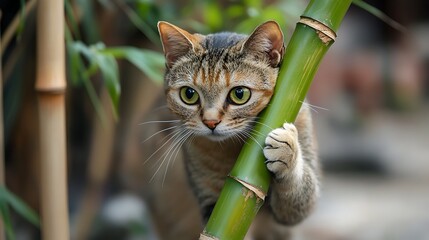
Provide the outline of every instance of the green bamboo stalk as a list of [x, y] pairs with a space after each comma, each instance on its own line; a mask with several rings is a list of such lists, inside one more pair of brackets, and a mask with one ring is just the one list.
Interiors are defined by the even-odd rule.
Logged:
[[255, 132], [263, 134], [253, 134], [254, 141], [249, 141], [243, 148], [226, 182], [209, 220], [200, 239], [223, 239], [232, 240], [244, 238], [251, 223], [263, 203], [263, 198], [267, 194], [271, 177], [264, 163], [265, 159], [258, 144], [264, 144], [266, 135], [271, 131], [265, 125], [275, 128], [280, 127], [285, 122], [294, 122], [316, 71], [324, 55], [332, 44], [337, 30], [346, 12], [351, 4], [351, 0], [311, 0], [302, 16], [302, 19], [321, 24], [323, 28], [316, 30], [307, 23], [298, 23], [285, 52], [284, 58], [278, 78], [274, 94], [269, 105], [260, 115], [262, 124], [255, 125]]

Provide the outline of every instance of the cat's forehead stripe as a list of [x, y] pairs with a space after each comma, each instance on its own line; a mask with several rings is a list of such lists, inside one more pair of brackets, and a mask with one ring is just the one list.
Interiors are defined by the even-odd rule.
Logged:
[[225, 65], [224, 64], [223, 70], [224, 68], [224, 77], [226, 82], [226, 86], [229, 87], [230, 85], [230, 73]]
[[213, 71], [214, 67], [208, 67], [207, 72], [208, 70], [208, 74], [207, 79], [210, 86], [212, 85], [214, 80], [213, 77]]
[[230, 72], [226, 65], [222, 63], [223, 64], [216, 64], [215, 66], [209, 67], [210, 63], [204, 63], [200, 69], [194, 72], [192, 82], [193, 80], [193, 84], [198, 85], [198, 83], [211, 87], [215, 84], [223, 83], [226, 86], [230, 86], [231, 77], [230, 76]]
[[197, 84], [198, 72], [199, 71], [195, 71], [192, 78], [193, 84], [196, 85]]
[[204, 85], [206, 77], [205, 71], [205, 69], [203, 66], [201, 69], [201, 80]]
[[219, 82], [219, 79], [221, 71], [219, 68], [218, 72], [217, 70], [215, 74], [214, 82]]

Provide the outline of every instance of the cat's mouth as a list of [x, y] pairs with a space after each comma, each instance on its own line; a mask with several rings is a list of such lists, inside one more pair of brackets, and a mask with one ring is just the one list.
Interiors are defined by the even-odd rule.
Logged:
[[195, 134], [209, 139], [213, 141], [223, 141], [232, 138], [237, 138], [238, 140], [242, 140], [247, 138], [249, 125], [243, 124], [240, 126], [225, 126], [221, 124], [219, 124], [219, 125], [212, 129], [204, 125], [197, 126], [196, 128], [194, 127], [190, 129]]
[[214, 129], [213, 130], [209, 130], [204, 133], [203, 135], [209, 139], [213, 141], [222, 141], [230, 138], [237, 134], [235, 131], [228, 130]]

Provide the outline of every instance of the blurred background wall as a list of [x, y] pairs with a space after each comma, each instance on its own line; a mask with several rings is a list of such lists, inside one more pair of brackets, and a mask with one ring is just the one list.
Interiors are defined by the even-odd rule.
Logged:
[[[308, 103], [312, 109], [319, 142], [320, 157], [324, 170], [321, 198], [316, 212], [297, 228], [296, 239], [429, 239], [429, 94], [429, 2], [421, 0], [409, 1], [367, 1], [406, 27], [406, 32], [397, 31], [369, 13], [355, 6], [351, 7], [338, 33], [338, 39], [324, 59], [309, 92]], [[69, 168], [69, 200], [73, 239], [156, 239], [158, 235], [144, 194], [151, 176], [142, 176], [148, 166], [143, 163], [153, 149], [148, 143], [142, 144], [150, 129], [139, 124], [164, 110], [160, 100], [163, 95], [161, 80], [163, 72], [157, 68], [151, 73], [142, 71], [129, 61], [118, 59], [121, 93], [117, 117], [115, 116], [102, 72], [90, 70], [90, 61], [82, 54], [78, 54], [83, 66], [76, 65], [71, 54], [77, 42], [92, 50], [100, 42], [106, 47], [128, 46], [162, 52], [156, 28], [157, 20], [166, 20], [192, 32], [207, 33], [226, 30], [247, 33], [265, 20], [274, 19], [280, 23], [288, 40], [307, 2], [296, 0], [277, 1], [273, 0], [176, 1], [126, 0], [69, 0], [66, 8], [70, 36], [67, 40], [69, 53], [68, 68], [70, 80], [67, 93], [68, 156]], [[17, 15], [22, 23], [2, 51], [5, 141], [6, 159], [6, 183], [8, 188], [37, 211], [39, 207], [38, 122], [34, 85], [35, 67], [35, 10], [31, 10], [31, 1], [11, 1], [1, 0], [0, 5], [2, 13], [1, 23], [2, 45], [5, 33]], [[39, 230], [15, 214], [13, 221], [18, 239], [40, 239]], [[20, 15], [23, 3], [30, 7], [28, 14]], [[137, 61], [147, 61], [149, 65], [151, 60], [137, 57]], [[160, 191], [171, 190], [161, 187]]]

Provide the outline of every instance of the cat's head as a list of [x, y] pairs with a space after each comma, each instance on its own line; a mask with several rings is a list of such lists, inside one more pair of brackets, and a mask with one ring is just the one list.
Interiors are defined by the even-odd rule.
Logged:
[[277, 78], [279, 65], [283, 57], [284, 49], [283, 35], [279, 26], [276, 22], [270, 21], [258, 26], [250, 36], [233, 33], [220, 33], [207, 35], [191, 34], [184, 30], [167, 22], [159, 22], [158, 27], [162, 42], [166, 61], [167, 70], [165, 76], [165, 91], [169, 108], [180, 117], [185, 126], [196, 134], [206, 136], [212, 139], [221, 140], [248, 131], [253, 124], [259, 112], [265, 108], [271, 98]]

